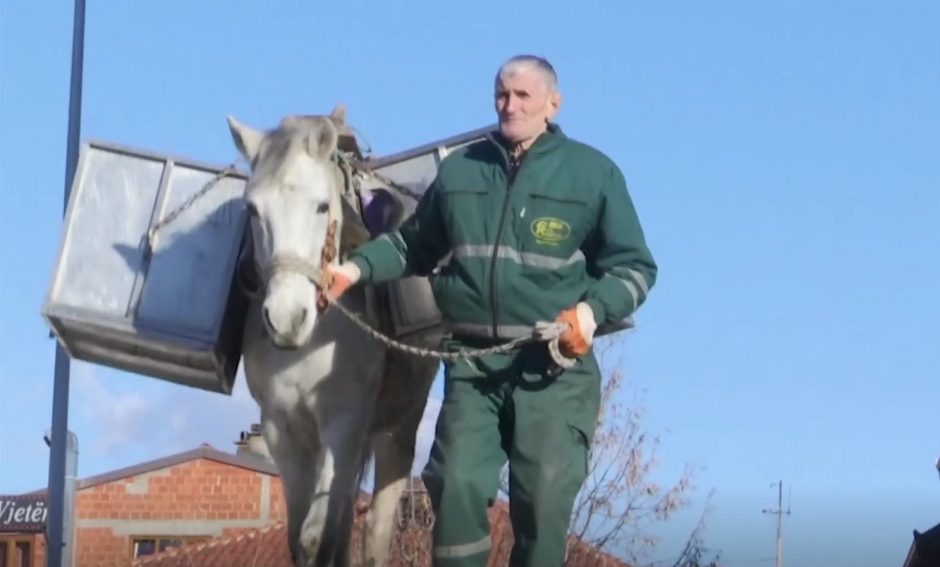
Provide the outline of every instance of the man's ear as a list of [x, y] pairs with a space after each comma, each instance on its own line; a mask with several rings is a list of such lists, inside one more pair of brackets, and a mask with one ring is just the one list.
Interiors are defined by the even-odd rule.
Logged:
[[555, 117], [560, 110], [562, 101], [561, 93], [556, 90], [549, 97], [548, 103], [550, 108], [547, 118], [550, 121]]

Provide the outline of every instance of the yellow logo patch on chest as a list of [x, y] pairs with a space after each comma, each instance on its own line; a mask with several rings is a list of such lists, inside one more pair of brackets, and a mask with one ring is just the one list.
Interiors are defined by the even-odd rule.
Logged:
[[569, 237], [571, 233], [571, 227], [566, 221], [552, 217], [541, 217], [532, 221], [530, 228], [531, 233], [536, 237], [537, 243], [547, 245], [556, 245]]

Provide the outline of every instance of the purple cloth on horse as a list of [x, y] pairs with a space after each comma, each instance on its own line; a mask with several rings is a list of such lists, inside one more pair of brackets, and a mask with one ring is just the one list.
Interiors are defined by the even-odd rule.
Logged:
[[362, 202], [363, 218], [363, 222], [373, 238], [394, 228], [389, 221], [389, 214], [394, 210], [395, 202], [393, 197], [387, 192], [383, 190], [373, 190], [375, 191], [363, 192], [361, 196]]

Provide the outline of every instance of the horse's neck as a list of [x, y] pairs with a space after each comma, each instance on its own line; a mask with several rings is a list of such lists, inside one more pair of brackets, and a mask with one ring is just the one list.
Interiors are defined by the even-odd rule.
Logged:
[[[335, 197], [335, 204], [330, 206], [339, 211], [335, 216], [337, 223], [336, 233], [338, 240], [338, 257], [343, 258], [346, 254], [360, 245], [370, 240], [371, 236], [362, 219], [358, 203], [348, 201], [345, 195], [345, 191], [338, 191]], [[352, 199], [358, 199], [358, 195], [353, 194]]]

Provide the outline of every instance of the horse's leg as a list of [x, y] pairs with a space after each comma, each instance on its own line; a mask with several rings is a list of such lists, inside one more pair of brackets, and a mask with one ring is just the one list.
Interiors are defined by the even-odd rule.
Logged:
[[[423, 359], [392, 350], [389, 354], [384, 386], [377, 404], [402, 411], [388, 429], [376, 433], [373, 438], [375, 453], [375, 488], [371, 506], [367, 518], [367, 541], [365, 566], [381, 567], [385, 564], [389, 551], [389, 546], [397, 524], [397, 511], [401, 496], [409, 478], [415, 455], [417, 431], [424, 413], [427, 397], [439, 365], [436, 360]], [[394, 402], [387, 396], [399, 396]]]
[[343, 502], [342, 513], [335, 523], [336, 531], [339, 535], [334, 552], [334, 565], [346, 565], [350, 563], [358, 566], [362, 564], [361, 545], [360, 554], [357, 560], [353, 560], [351, 555], [352, 543], [352, 534], [354, 530], [355, 517], [358, 507], [359, 489], [362, 477], [372, 453], [372, 443], [366, 443], [361, 447], [360, 455], [352, 490], [352, 498]]
[[349, 549], [343, 542], [349, 538], [349, 530], [343, 531], [343, 520], [352, 518], [352, 507], [357, 485], [360, 450], [365, 437], [365, 413], [363, 407], [354, 412], [347, 408], [331, 408], [319, 416], [322, 468], [317, 476], [312, 504], [303, 523], [300, 538], [308, 556], [316, 558], [315, 565], [329, 565], [336, 559], [338, 565], [344, 565], [348, 560], [348, 556], [336, 557], [338, 548]]
[[288, 417], [281, 412], [272, 412], [262, 416], [262, 432], [271, 455], [280, 473], [288, 517], [288, 542], [294, 563], [299, 566], [306, 566], [309, 561], [300, 543], [301, 528], [311, 505], [313, 495], [310, 488], [310, 474], [315, 471], [318, 458], [316, 447], [319, 442], [315, 431], [310, 431], [309, 439], [300, 439], [296, 438], [297, 430], [288, 426]]
[[389, 546], [396, 527], [396, 514], [400, 499], [408, 479], [414, 456], [414, 436], [402, 430], [377, 433], [373, 439], [375, 450], [375, 490], [366, 523], [366, 551], [365, 566], [380, 567], [385, 564], [389, 550]]

